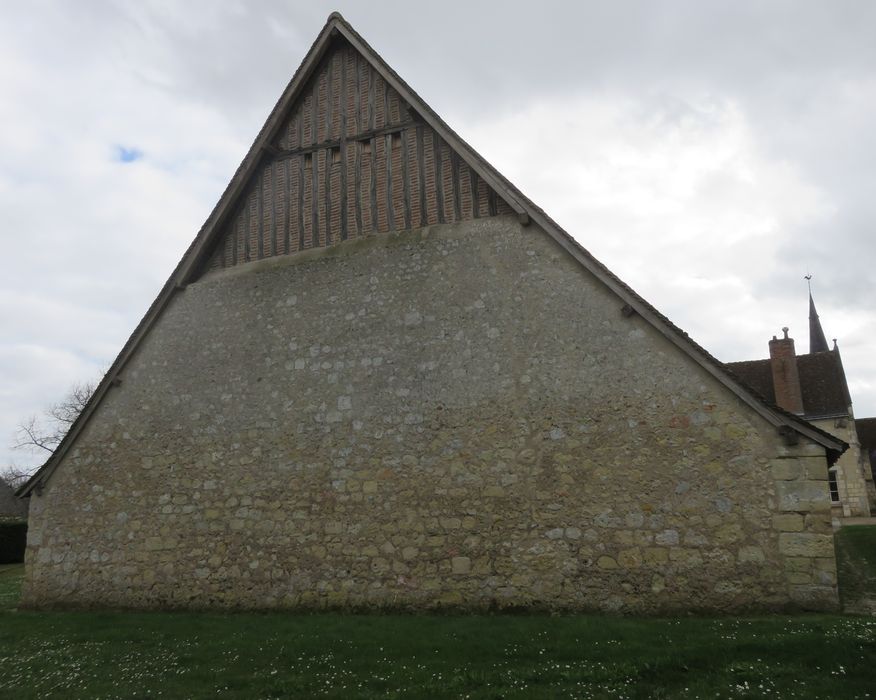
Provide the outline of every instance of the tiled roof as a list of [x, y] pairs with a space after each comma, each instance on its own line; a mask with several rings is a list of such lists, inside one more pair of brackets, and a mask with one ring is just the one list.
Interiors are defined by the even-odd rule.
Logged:
[[[840, 357], [837, 350], [797, 355], [797, 364], [804, 410], [804, 417], [813, 418], [848, 414], [850, 402], [847, 385]], [[727, 363], [727, 367], [748, 386], [769, 402], [774, 403], [775, 399], [772, 372], [769, 359]]]
[[726, 366], [746, 385], [756, 393], [771, 404], [775, 404], [775, 396], [771, 368], [769, 359], [757, 360], [727, 363]]

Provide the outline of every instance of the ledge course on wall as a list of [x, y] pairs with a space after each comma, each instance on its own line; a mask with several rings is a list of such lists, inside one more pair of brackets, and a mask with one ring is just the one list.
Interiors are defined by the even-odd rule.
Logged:
[[501, 216], [342, 243], [332, 248], [245, 264], [208, 275], [176, 295], [40, 495], [32, 498], [25, 600], [30, 606], [329, 607], [473, 608], [535, 606], [554, 609], [635, 611], [774, 609], [791, 604], [827, 610], [837, 604], [824, 449], [805, 441], [788, 448], [773, 428], [637, 316], [621, 314], [621, 302], [538, 230]]

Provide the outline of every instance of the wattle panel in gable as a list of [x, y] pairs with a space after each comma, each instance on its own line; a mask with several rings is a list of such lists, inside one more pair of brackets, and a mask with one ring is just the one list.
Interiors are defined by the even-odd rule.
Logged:
[[418, 119], [398, 93], [350, 46], [340, 45], [323, 59], [278, 130], [271, 152], [265, 154], [214, 246], [206, 269], [213, 270], [315, 247], [324, 247], [372, 233], [402, 230], [512, 212], [509, 208], [428, 125]]

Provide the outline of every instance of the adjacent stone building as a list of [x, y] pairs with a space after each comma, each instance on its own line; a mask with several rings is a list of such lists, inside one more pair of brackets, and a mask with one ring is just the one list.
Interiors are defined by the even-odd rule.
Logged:
[[837, 602], [827, 474], [847, 444], [758, 396], [594, 258], [460, 139], [336, 13], [323, 29], [208, 220], [56, 453], [21, 491], [32, 495], [24, 602], [29, 606], [242, 607], [541, 608], [640, 612], [805, 607], [831, 610]]
[[811, 294], [809, 299], [810, 353], [797, 355], [793, 338], [788, 337], [788, 329], [784, 328], [784, 337], [769, 340], [770, 359], [728, 363], [728, 367], [751, 388], [767, 400], [805, 419], [812, 424], [846, 442], [850, 446], [828, 472], [833, 518], [836, 526], [843, 517], [868, 517], [871, 512], [871, 504], [876, 507], [876, 492], [867, 452], [862, 450], [854, 417], [851, 398], [837, 342], [829, 349]]
[[[876, 417], [855, 419], [856, 433], [861, 446], [862, 459], [865, 464], [869, 466], [870, 470], [871, 479], [876, 479]], [[876, 504], [871, 503], [871, 514], [874, 511]]]

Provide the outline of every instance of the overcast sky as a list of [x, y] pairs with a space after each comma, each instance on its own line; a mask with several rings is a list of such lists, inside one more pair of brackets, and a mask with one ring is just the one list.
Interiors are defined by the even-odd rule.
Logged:
[[876, 2], [826, 2], [545, 2], [514, 10], [508, 2], [325, 2], [29, 0], [0, 6], [0, 331], [0, 463], [34, 464], [45, 458], [6, 450], [20, 421], [61, 397], [73, 382], [95, 378], [110, 364], [211, 210], [286, 84], [332, 10], [336, 8], [449, 124], [613, 271], [723, 362], [768, 356], [767, 340], [787, 324], [800, 352], [808, 351], [807, 271], [826, 335], [839, 341], [857, 417], [876, 415], [876, 309]]

